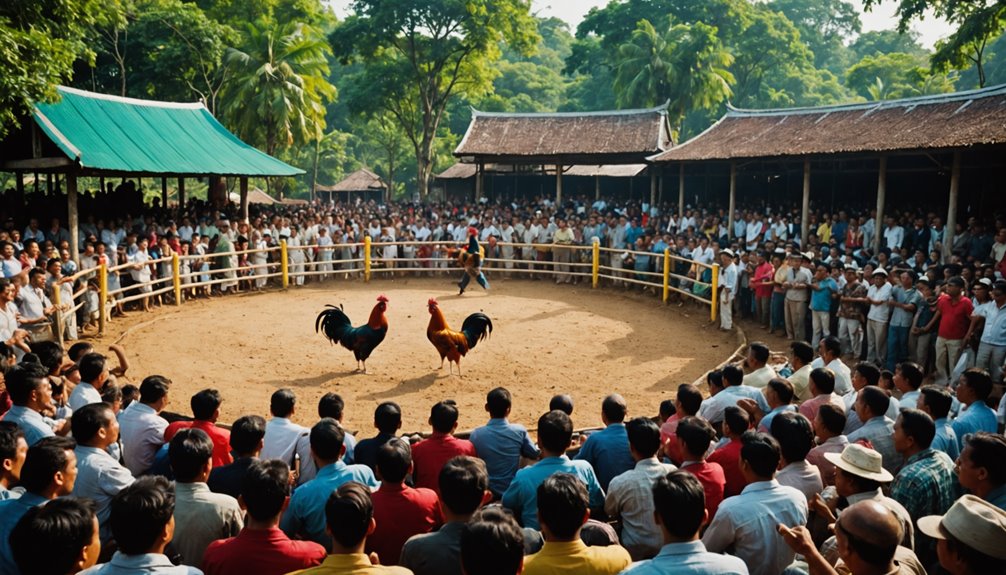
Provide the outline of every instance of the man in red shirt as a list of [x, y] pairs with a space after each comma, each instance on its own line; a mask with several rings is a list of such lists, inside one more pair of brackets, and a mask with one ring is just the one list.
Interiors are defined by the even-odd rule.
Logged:
[[278, 527], [280, 516], [289, 503], [290, 485], [289, 469], [284, 461], [267, 460], [253, 462], [244, 476], [239, 502], [247, 514], [244, 527], [236, 537], [214, 541], [208, 546], [203, 557], [202, 569], [206, 575], [247, 575], [251, 573], [266, 575], [279, 575], [321, 564], [328, 552], [323, 546], [311, 541], [297, 541], [289, 539]]
[[373, 512], [376, 528], [366, 543], [366, 553], [376, 552], [382, 565], [398, 565], [404, 542], [414, 535], [431, 532], [443, 523], [437, 493], [427, 488], [412, 488], [404, 484], [407, 475], [414, 470], [410, 445], [402, 438], [394, 438], [380, 447], [377, 454], [377, 476], [381, 481], [381, 487], [372, 494]]
[[741, 436], [750, 429], [750, 416], [748, 412], [736, 406], [730, 406], [725, 409], [723, 428], [724, 436], [729, 439], [729, 443], [715, 450], [706, 460], [710, 463], [719, 464], [723, 469], [725, 480], [724, 497], [729, 497], [740, 494], [747, 483], [740, 469], [740, 454], [742, 446]]
[[964, 280], [959, 276], [953, 276], [946, 282], [945, 293], [941, 294], [937, 300], [935, 314], [923, 331], [929, 332], [938, 322], [938, 329], [936, 343], [936, 360], [937, 382], [946, 385], [951, 383], [949, 376], [952, 372], [958, 360], [970, 322], [970, 317], [973, 311], [973, 305], [970, 299], [962, 296], [965, 284]]
[[164, 430], [164, 442], [168, 444], [179, 430], [189, 428], [200, 429], [208, 435], [213, 443], [212, 463], [214, 468], [221, 467], [233, 463], [233, 458], [230, 452], [230, 431], [214, 425], [219, 417], [222, 398], [219, 391], [214, 389], [206, 389], [198, 392], [191, 397], [190, 404], [194, 419], [193, 421], [179, 421], [172, 423]]
[[456, 429], [459, 414], [456, 404], [453, 400], [444, 400], [432, 406], [429, 422], [433, 429], [433, 433], [429, 438], [419, 442], [412, 447], [412, 456], [414, 464], [413, 478], [415, 486], [435, 490], [439, 495], [439, 474], [445, 463], [456, 456], [466, 456], [477, 457], [475, 447], [470, 441], [456, 438], [453, 434]]
[[676, 430], [681, 419], [690, 416], [695, 416], [698, 412], [703, 399], [701, 392], [693, 384], [681, 384], [678, 388], [675, 400], [675, 414], [662, 424], [660, 430], [660, 438], [663, 455], [676, 465], [680, 465], [683, 461], [678, 444]]
[[709, 520], [713, 519], [718, 508], [724, 497], [724, 491], [726, 482], [723, 468], [717, 463], [706, 462], [706, 455], [713, 440], [716, 436], [716, 432], [707, 421], [698, 417], [692, 416], [680, 420], [677, 430], [677, 436], [682, 455], [684, 460], [680, 468], [692, 474], [702, 483], [705, 493], [705, 502]]

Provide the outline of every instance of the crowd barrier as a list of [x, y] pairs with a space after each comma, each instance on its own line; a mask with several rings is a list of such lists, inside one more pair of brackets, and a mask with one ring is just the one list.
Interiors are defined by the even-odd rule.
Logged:
[[[462, 248], [456, 244], [412, 241], [380, 242], [366, 236], [362, 242], [324, 245], [292, 245], [284, 240], [274, 247], [198, 255], [173, 255], [149, 260], [142, 264], [127, 263], [82, 270], [64, 279], [70, 286], [80, 286], [73, 292], [68, 305], [62, 305], [62, 284], [50, 293], [51, 300], [61, 311], [56, 318], [54, 330], [62, 342], [65, 325], [83, 307], [85, 320], [97, 314], [98, 332], [103, 334], [111, 318], [111, 310], [117, 306], [154, 297], [163, 297], [166, 303], [181, 306], [187, 296], [216, 287], [238, 287], [240, 281], [255, 288], [267, 287], [270, 280], [278, 279], [282, 289], [303, 285], [308, 277], [324, 280], [336, 277], [355, 278], [368, 282], [376, 276], [458, 274], [457, 255]], [[590, 279], [592, 288], [599, 288], [602, 280], [614, 285], [636, 285], [651, 289], [666, 303], [673, 293], [709, 306], [711, 320], [716, 320], [719, 266], [702, 264], [673, 254], [667, 249], [660, 253], [604, 248], [596, 242], [590, 245], [523, 244], [499, 242], [485, 247], [482, 269], [490, 274], [503, 274], [510, 277], [548, 277], [561, 281]], [[121, 282], [126, 276], [141, 275], [139, 265], [150, 266], [150, 280]], [[639, 258], [652, 258], [654, 265], [636, 270], [631, 263]]]

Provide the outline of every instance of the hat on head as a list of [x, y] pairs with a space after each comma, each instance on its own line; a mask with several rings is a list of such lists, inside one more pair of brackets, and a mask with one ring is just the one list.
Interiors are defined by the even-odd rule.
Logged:
[[731, 257], [731, 258], [735, 257], [735, 253], [731, 249], [727, 248], [720, 251], [721, 256], [722, 255], [727, 255]]
[[843, 449], [842, 454], [830, 453], [825, 453], [824, 457], [830, 462], [848, 473], [874, 481], [887, 483], [893, 480], [893, 475], [882, 466], [883, 459], [880, 453], [857, 443], [851, 443]]
[[984, 286], [986, 288], [991, 288], [993, 284], [992, 280], [988, 278], [983, 278], [979, 279], [976, 286], [974, 287], [978, 287], [978, 285]]
[[803, 259], [807, 261], [812, 262], [814, 259], [814, 255], [813, 253], [808, 251], [808, 252], [803, 253], [801, 254]]
[[229, 227], [230, 225], [229, 221], [226, 219], [221, 219], [218, 226], [221, 227]]
[[881, 267], [877, 267], [874, 271], [872, 275], [875, 276], [879, 275], [884, 276], [888, 276], [888, 272]]
[[784, 249], [780, 247], [777, 247], [773, 252], [774, 254], [779, 255], [785, 255], [786, 253]]
[[935, 515], [919, 518], [917, 522], [919, 531], [933, 538], [946, 540], [950, 536], [970, 548], [997, 559], [1006, 559], [1006, 512], [970, 493], [960, 498], [943, 516]]

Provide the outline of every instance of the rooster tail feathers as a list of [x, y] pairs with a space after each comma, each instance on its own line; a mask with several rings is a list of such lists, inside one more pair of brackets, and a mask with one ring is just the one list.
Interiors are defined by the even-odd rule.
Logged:
[[487, 338], [493, 329], [492, 321], [488, 316], [481, 312], [477, 312], [468, 316], [464, 321], [462, 327], [462, 332], [466, 338], [469, 349], [474, 348], [478, 342]]
[[346, 330], [352, 327], [350, 320], [341, 308], [329, 305], [327, 309], [322, 311], [316, 319], [316, 332], [323, 332], [326, 337], [334, 343], [338, 343], [341, 339]]

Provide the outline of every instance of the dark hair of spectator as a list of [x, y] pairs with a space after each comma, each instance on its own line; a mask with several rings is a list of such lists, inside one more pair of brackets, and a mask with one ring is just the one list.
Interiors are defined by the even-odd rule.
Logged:
[[978, 400], [984, 402], [991, 394], [993, 387], [993, 382], [988, 372], [980, 368], [970, 368], [965, 370], [962, 376], [967, 384], [972, 389]]
[[825, 403], [819, 407], [817, 414], [820, 418], [825, 429], [834, 435], [838, 435], [842, 433], [847, 422], [847, 417], [844, 410], [835, 405], [829, 403]]
[[287, 498], [290, 494], [290, 470], [285, 462], [278, 460], [255, 460], [247, 469], [241, 483], [241, 496], [249, 515], [259, 521], [266, 521], [275, 517], [280, 513]]
[[195, 420], [210, 421], [223, 402], [220, 392], [215, 389], [204, 389], [193, 395], [190, 399], [190, 406]]
[[586, 486], [580, 479], [573, 475], [566, 473], [554, 473], [547, 478], [537, 487], [537, 504], [539, 518], [542, 524], [546, 525], [553, 535], [560, 540], [569, 540], [576, 536], [577, 532], [586, 520], [589, 502]]
[[245, 456], [250, 455], [257, 451], [265, 435], [266, 423], [263, 417], [256, 415], [247, 415], [239, 418], [234, 422], [231, 428], [229, 443], [234, 454], [238, 456]]
[[671, 535], [679, 539], [690, 539], [700, 531], [705, 515], [705, 491], [700, 481], [693, 475], [686, 471], [676, 470], [656, 480], [652, 488], [652, 493], [655, 510], [660, 516], [663, 525]]
[[883, 416], [887, 411], [890, 404], [890, 396], [887, 391], [878, 386], [869, 385], [863, 388], [859, 393], [859, 398], [867, 407], [874, 417]]
[[339, 394], [332, 392], [328, 392], [319, 400], [318, 407], [318, 414], [319, 418], [332, 418], [341, 421], [344, 413], [345, 403], [343, 399]]
[[485, 493], [489, 489], [487, 468], [481, 459], [467, 456], [456, 456], [445, 463], [439, 474], [438, 483], [442, 503], [454, 514], [460, 516], [471, 515], [482, 504]]
[[492, 418], [501, 418], [506, 417], [507, 413], [511, 408], [512, 404], [512, 400], [510, 392], [506, 389], [502, 387], [496, 387], [487, 394], [486, 403], [486, 407], [489, 413]]
[[945, 387], [936, 385], [928, 385], [922, 387], [920, 391], [924, 403], [934, 420], [947, 418], [952, 407], [952, 396]]
[[767, 478], [773, 477], [778, 467], [781, 457], [779, 444], [770, 434], [753, 431], [748, 431], [742, 435], [741, 459], [746, 462], [758, 477]]
[[93, 384], [101, 376], [105, 369], [106, 363], [106, 358], [102, 354], [90, 352], [79, 359], [79, 369], [81, 380], [90, 384]]
[[626, 430], [629, 444], [642, 458], [649, 458], [654, 456], [660, 447], [660, 429], [658, 425], [649, 418], [638, 417], [629, 421], [626, 425]]
[[444, 400], [432, 406], [430, 416], [430, 422], [434, 431], [441, 433], [449, 433], [453, 431], [454, 427], [458, 420], [459, 412], [455, 401], [451, 400]]
[[46, 504], [32, 507], [23, 515], [9, 535], [10, 547], [14, 561], [22, 573], [34, 575], [64, 575], [73, 571], [80, 557], [82, 549], [92, 543], [96, 528], [94, 502], [88, 499], [73, 497], [60, 497]]
[[870, 362], [859, 362], [853, 369], [853, 371], [857, 372], [867, 381], [867, 385], [872, 386], [878, 385], [881, 375], [881, 371], [878, 366]]
[[666, 419], [674, 415], [677, 411], [674, 405], [674, 401], [670, 399], [665, 399], [660, 402], [659, 407], [659, 414], [662, 419]]
[[522, 531], [518, 523], [508, 511], [501, 507], [488, 507], [478, 510], [464, 527], [461, 536], [461, 561], [464, 572], [468, 575], [515, 575], [522, 569], [524, 554], [524, 540]]
[[779, 414], [772, 419], [770, 432], [779, 444], [781, 454], [787, 463], [803, 461], [814, 446], [814, 434], [811, 424], [803, 414], [791, 412], [785, 412]]
[[12, 422], [4, 421], [0, 421], [0, 465], [4, 460], [15, 459], [17, 455], [18, 439], [24, 439], [24, 434], [18, 425]]
[[723, 423], [725, 429], [729, 429], [731, 433], [739, 435], [747, 431], [750, 427], [751, 421], [750, 414], [746, 411], [735, 405], [725, 407]]
[[933, 419], [924, 411], [912, 408], [905, 408], [900, 411], [901, 428], [904, 434], [914, 439], [916, 446], [922, 449], [927, 449], [931, 444], [935, 436], [936, 431]]
[[836, 337], [832, 335], [827, 337], [822, 340], [825, 350], [831, 355], [837, 357], [841, 357], [841, 345], [840, 340]]
[[113, 497], [110, 507], [110, 521], [111, 531], [121, 553], [128, 555], [139, 555], [149, 552], [157, 542], [174, 513], [175, 499], [173, 484], [167, 479], [161, 476], [142, 476]]
[[179, 430], [172, 439], [169, 445], [168, 452], [169, 461], [176, 480], [182, 482], [192, 482], [197, 478], [207, 462], [212, 459], [213, 451], [213, 442], [205, 431], [200, 429], [188, 428]]
[[722, 370], [712, 370], [706, 374], [706, 378], [707, 386], [711, 388], [715, 386], [715, 387], [724, 388], [723, 375]]
[[139, 388], [140, 394], [140, 402], [148, 405], [159, 401], [165, 397], [168, 393], [171, 382], [168, 378], [158, 375], [152, 375], [145, 378], [141, 383]]
[[704, 419], [694, 416], [689, 416], [680, 420], [676, 431], [677, 436], [684, 444], [691, 455], [701, 458], [707, 451], [711, 442], [715, 439], [716, 435], [715, 431], [709, 423]]
[[809, 377], [811, 382], [813, 383], [819, 394], [830, 394], [834, 392], [835, 386], [835, 375], [833, 371], [827, 368], [816, 368], [811, 371]]
[[813, 347], [808, 343], [804, 341], [793, 341], [790, 345], [793, 355], [801, 361], [805, 365], [809, 365], [813, 360], [815, 352]]
[[376, 459], [376, 468], [383, 483], [400, 483], [404, 481], [412, 464], [411, 448], [406, 440], [399, 438], [393, 438], [386, 442], [378, 448]]
[[373, 505], [369, 488], [355, 481], [350, 481], [342, 485], [328, 497], [325, 507], [325, 514], [327, 525], [335, 541], [343, 547], [348, 548], [354, 547], [365, 539], [373, 514]]
[[46, 368], [48, 374], [53, 374], [62, 365], [65, 354], [62, 347], [56, 342], [52, 341], [39, 341], [30, 343], [30, 348], [33, 353], [37, 355], [42, 366]]
[[5, 384], [13, 405], [25, 406], [31, 399], [31, 394], [45, 385], [50, 385], [45, 368], [38, 364], [22, 362], [9, 370], [5, 377]]
[[741, 368], [733, 365], [728, 365], [723, 368], [722, 373], [723, 379], [728, 386], [737, 386], [743, 383], [744, 374]]
[[74, 438], [81, 442], [90, 442], [96, 437], [99, 431], [109, 425], [115, 417], [110, 406], [104, 403], [93, 403], [84, 406], [75, 411], [71, 417], [71, 431]]
[[911, 362], [903, 362], [897, 366], [902, 376], [913, 390], [918, 390], [922, 385], [924, 378], [924, 373], [921, 367], [917, 363]]
[[571, 416], [574, 409], [574, 403], [572, 397], [567, 394], [557, 394], [550, 399], [549, 406], [549, 410], [560, 410]]
[[697, 415], [703, 399], [702, 394], [696, 386], [686, 383], [678, 386], [676, 398], [685, 413], [681, 415]]
[[627, 407], [624, 398], [617, 394], [611, 394], [604, 398], [602, 402], [602, 413], [609, 423], [619, 423], [623, 422], [627, 412]]
[[287, 418], [293, 413], [296, 402], [296, 396], [292, 389], [284, 388], [276, 391], [272, 394], [270, 401], [270, 412], [274, 417]]
[[558, 410], [553, 410], [541, 416], [538, 421], [538, 439], [540, 446], [552, 453], [562, 454], [568, 448], [571, 442], [573, 427], [569, 416]]
[[76, 342], [68, 349], [67, 355], [72, 362], [79, 363], [80, 359], [86, 354], [91, 352], [95, 347], [89, 342]]
[[782, 405], [788, 405], [792, 402], [795, 392], [792, 384], [788, 380], [780, 378], [773, 378], [768, 382], [767, 387], [771, 389], [776, 395]]
[[70, 463], [68, 452], [72, 452], [76, 446], [76, 441], [71, 438], [56, 436], [51, 436], [41, 439], [29, 448], [21, 471], [20, 484], [27, 491], [34, 494], [39, 494], [45, 491], [52, 484], [57, 473], [65, 473]]
[[974, 467], [981, 467], [986, 469], [991, 483], [998, 486], [1006, 485], [1006, 439], [1003, 435], [986, 432], [978, 432], [969, 436], [965, 436], [965, 447], [970, 447], [969, 457]]
[[310, 431], [310, 444], [312, 452], [322, 461], [334, 461], [341, 457], [345, 432], [336, 420], [331, 418], [323, 418], [312, 427]]
[[759, 364], [765, 364], [768, 360], [770, 356], [770, 351], [767, 345], [761, 342], [754, 342], [749, 345], [749, 352]]
[[374, 420], [375, 427], [382, 433], [389, 434], [395, 433], [401, 425], [401, 410], [397, 403], [393, 402], [383, 402], [375, 409]]

